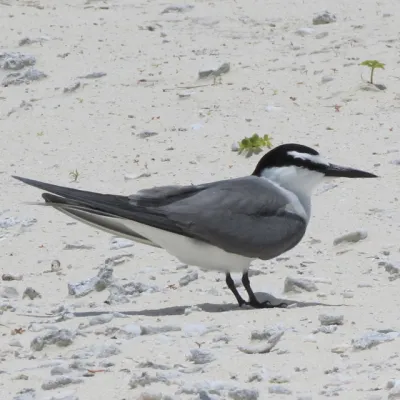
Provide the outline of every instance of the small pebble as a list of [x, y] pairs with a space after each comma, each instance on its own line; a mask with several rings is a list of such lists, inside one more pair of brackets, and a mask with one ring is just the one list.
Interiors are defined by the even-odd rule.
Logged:
[[24, 277], [20, 274], [3, 274], [2, 276], [2, 280], [5, 281], [21, 281], [23, 278]]
[[355, 243], [360, 241], [366, 239], [368, 235], [366, 231], [364, 230], [358, 230], [341, 236], [335, 239], [333, 243], [335, 246], [345, 242]]
[[51, 272], [59, 272], [61, 269], [61, 264], [59, 260], [53, 260], [51, 263]]
[[118, 250], [120, 249], [134, 246], [134, 242], [130, 240], [122, 238], [113, 238], [111, 241], [110, 249], [113, 250]]
[[60, 347], [64, 347], [68, 346], [72, 344], [75, 337], [75, 333], [67, 329], [55, 329], [50, 332], [43, 335], [37, 337], [33, 339], [30, 346], [32, 350], [37, 351], [41, 351], [45, 346], [52, 345], [56, 345]]
[[344, 290], [342, 293], [343, 298], [348, 299], [353, 298], [354, 296], [354, 291], [350, 290]]
[[64, 387], [73, 384], [83, 383], [83, 379], [70, 377], [68, 376], [57, 376], [59, 377], [53, 379], [49, 379], [42, 383], [41, 388], [44, 390], [52, 390]]
[[107, 75], [105, 72], [94, 72], [83, 76], [79, 76], [78, 78], [83, 79], [95, 79], [103, 77]]
[[144, 131], [140, 132], [137, 136], [140, 138], [143, 138], [144, 139], [152, 137], [158, 135], [158, 133], [153, 131]]
[[259, 398], [259, 391], [255, 389], [233, 389], [235, 390], [230, 390], [228, 393], [229, 398], [230, 398], [234, 400], [258, 400]]
[[54, 366], [50, 371], [50, 373], [52, 376], [57, 375], [65, 375], [71, 373], [71, 370], [68, 368], [64, 366]]
[[179, 284], [181, 287], [186, 286], [191, 282], [192, 282], [198, 279], [198, 272], [196, 271], [192, 271], [187, 274], [179, 280]]
[[127, 339], [131, 339], [135, 337], [140, 336], [142, 333], [142, 328], [138, 325], [134, 323], [130, 323], [122, 327], [118, 332], [119, 332], [119, 336], [122, 336], [126, 338]]
[[195, 364], [204, 364], [209, 363], [215, 360], [215, 356], [208, 350], [202, 349], [193, 349], [191, 350], [190, 351], [190, 355], [187, 357], [188, 361], [192, 361]]
[[272, 394], [277, 394], [288, 395], [292, 394], [292, 391], [288, 388], [284, 386], [280, 385], [272, 385], [268, 387], [268, 392]]
[[336, 332], [337, 328], [338, 328], [337, 325], [329, 325], [327, 326], [322, 326], [318, 328], [318, 332], [324, 333], [326, 334], [330, 334]]
[[40, 293], [39, 293], [34, 289], [30, 287], [26, 288], [23, 294], [22, 298], [28, 298], [31, 300], [33, 300], [37, 298], [41, 298], [42, 297]]
[[21, 389], [23, 390], [19, 391], [15, 397], [13, 397], [13, 400], [36, 400], [36, 394], [35, 390], [30, 388], [25, 388], [27, 389]]
[[383, 333], [372, 331], [364, 334], [358, 338], [352, 340], [352, 343], [354, 350], [363, 350], [370, 349], [382, 343], [388, 342], [393, 340], [399, 334], [395, 333], [394, 335], [390, 333]]
[[14, 287], [2, 286], [4, 287], [0, 287], [0, 298], [12, 299], [18, 297], [18, 293], [16, 289]]
[[166, 7], [161, 13], [161, 14], [172, 13], [172, 12], [181, 13], [185, 12], [190, 11], [194, 8], [194, 5], [173, 5]]
[[325, 84], [326, 83], [330, 82], [334, 80], [334, 77], [330, 76], [325, 76], [321, 78], [321, 83]]
[[0, 68], [7, 70], [20, 70], [28, 66], [32, 66], [37, 62], [34, 56], [17, 52], [0, 52]]
[[163, 325], [159, 326], [141, 326], [141, 331], [142, 335], [153, 335], [163, 333], [181, 331], [181, 328], [177, 326], [171, 325]]
[[78, 81], [76, 81], [63, 89], [63, 92], [66, 93], [70, 93], [74, 92], [81, 87], [81, 83]]
[[344, 316], [342, 315], [334, 315], [324, 314], [320, 314], [318, 318], [321, 324], [321, 325], [325, 326], [330, 325], [343, 325], [344, 321]]
[[313, 292], [318, 290], [317, 286], [316, 286], [315, 282], [308, 279], [302, 278], [294, 278], [288, 277], [285, 279], [284, 286], [284, 293], [292, 292], [299, 293], [306, 291], [309, 292]]
[[217, 68], [213, 69], [207, 69], [199, 71], [198, 75], [199, 79], [202, 79], [207, 78], [211, 76], [213, 77], [217, 77], [227, 73], [230, 71], [230, 62], [226, 62]]
[[324, 12], [320, 14], [319, 14], [313, 18], [313, 25], [319, 25], [332, 23], [336, 22], [336, 16], [327, 11]]

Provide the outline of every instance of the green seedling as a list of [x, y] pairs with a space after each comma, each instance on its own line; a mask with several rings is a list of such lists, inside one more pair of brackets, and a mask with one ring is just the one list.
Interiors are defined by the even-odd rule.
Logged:
[[261, 152], [263, 147], [271, 148], [272, 146], [271, 139], [268, 134], [261, 137], [255, 133], [250, 137], [246, 137], [240, 141], [239, 148], [239, 154], [246, 152], [248, 158], [253, 154], [257, 154]]
[[78, 178], [79, 178], [80, 174], [77, 169], [75, 171], [71, 171], [69, 174], [69, 175], [73, 181], [73, 182], [77, 182]]
[[371, 70], [370, 75], [370, 79], [369, 83], [371, 84], [375, 84], [373, 82], [373, 78], [375, 69], [379, 68], [380, 69], [384, 69], [385, 65], [385, 64], [380, 62], [377, 60], [366, 60], [359, 64], [362, 66], [366, 66], [370, 68]]

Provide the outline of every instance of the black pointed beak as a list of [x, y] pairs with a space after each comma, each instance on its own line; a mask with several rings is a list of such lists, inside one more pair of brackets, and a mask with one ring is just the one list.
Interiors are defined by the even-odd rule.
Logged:
[[374, 178], [378, 177], [377, 175], [364, 171], [347, 167], [345, 167], [333, 164], [329, 164], [325, 171], [325, 176], [332, 177], [356, 178]]

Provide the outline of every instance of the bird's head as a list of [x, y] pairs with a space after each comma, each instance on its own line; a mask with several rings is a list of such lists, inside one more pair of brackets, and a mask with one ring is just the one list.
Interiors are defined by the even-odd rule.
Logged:
[[316, 150], [304, 145], [290, 143], [277, 146], [264, 155], [259, 161], [252, 175], [267, 178], [281, 185], [287, 189], [299, 189], [305, 193], [310, 194], [317, 185], [325, 180], [329, 180], [335, 178], [375, 178], [377, 175], [361, 170], [349, 167], [337, 165], [327, 161]]

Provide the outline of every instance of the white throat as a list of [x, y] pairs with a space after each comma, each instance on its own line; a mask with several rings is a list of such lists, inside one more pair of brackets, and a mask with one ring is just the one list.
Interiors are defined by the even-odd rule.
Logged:
[[267, 179], [289, 191], [295, 194], [304, 208], [307, 215], [310, 216], [311, 206], [311, 195], [314, 190], [324, 179], [324, 174], [319, 172], [295, 166], [287, 166], [283, 167], [278, 167], [266, 168], [261, 174], [262, 177]]

